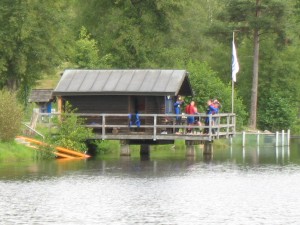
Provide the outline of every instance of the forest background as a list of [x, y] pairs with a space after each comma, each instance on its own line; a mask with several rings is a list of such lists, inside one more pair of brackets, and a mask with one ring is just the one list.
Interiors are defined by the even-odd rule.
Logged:
[[[221, 112], [231, 112], [231, 81], [232, 35], [235, 31], [235, 40], [240, 68], [235, 85], [234, 111], [237, 115], [237, 126], [241, 129], [249, 126], [252, 107], [253, 92], [257, 94], [257, 121], [253, 128], [273, 131], [290, 128], [295, 135], [300, 133], [299, 107], [300, 87], [300, 47], [300, 0], [177, 0], [53, 0], [49, 1], [31, 0], [0, 0], [0, 89], [6, 89], [17, 93], [19, 99], [26, 109], [29, 93], [32, 88], [54, 88], [65, 68], [113, 69], [122, 69], [136, 68], [159, 69], [185, 69], [189, 71], [197, 105], [200, 112], [205, 112], [206, 102], [209, 98], [218, 98], [222, 105]], [[253, 78], [257, 75], [257, 89], [253, 88]], [[259, 43], [259, 56], [257, 52], [257, 43]]]

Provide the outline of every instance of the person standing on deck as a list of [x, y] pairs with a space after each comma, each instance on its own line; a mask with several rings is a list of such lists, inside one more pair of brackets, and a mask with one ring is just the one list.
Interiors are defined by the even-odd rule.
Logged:
[[[174, 111], [177, 116], [176, 117], [176, 125], [181, 125], [181, 107], [183, 103], [182, 97], [179, 95], [178, 94], [177, 100], [174, 104]], [[175, 128], [176, 135], [177, 134], [179, 134], [179, 128]]]
[[[189, 105], [187, 105], [185, 109], [185, 113], [188, 114], [187, 119], [187, 124], [190, 126], [194, 125], [195, 121], [195, 116], [194, 116], [197, 112], [197, 108], [195, 106], [195, 102], [193, 101], [191, 101]], [[191, 128], [188, 128], [188, 133], [192, 132], [191, 131]]]
[[[215, 115], [213, 114], [218, 114], [221, 107], [221, 106], [220, 102], [216, 99], [215, 100], [214, 98], [213, 103], [215, 110], [212, 114]], [[217, 125], [219, 122], [219, 117], [214, 117], [213, 120], [213, 125]], [[216, 133], [217, 129], [218, 128], [213, 128], [213, 133]]]
[[[206, 112], [207, 116], [205, 120], [205, 126], [209, 126], [210, 120], [209, 114], [210, 115], [214, 115], [212, 114], [218, 113], [218, 108], [216, 108], [214, 103], [211, 99], [207, 101], [207, 106], [208, 104], [207, 110]], [[209, 132], [209, 127], [206, 127], [204, 130], [204, 134], [208, 134]], [[214, 121], [212, 119], [212, 126]], [[213, 134], [215, 130], [212, 130]]]

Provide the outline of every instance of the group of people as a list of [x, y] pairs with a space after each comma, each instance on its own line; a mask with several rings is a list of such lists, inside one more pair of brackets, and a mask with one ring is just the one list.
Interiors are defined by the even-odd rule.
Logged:
[[[185, 108], [185, 112], [187, 115], [187, 123], [190, 127], [187, 129], [187, 133], [191, 133], [193, 129], [197, 126], [201, 126], [201, 124], [200, 117], [196, 115], [199, 114], [196, 106], [194, 101], [191, 101]], [[210, 122], [210, 118], [209, 115], [213, 115], [219, 113], [219, 108], [220, 110], [221, 105], [217, 99], [211, 99], [207, 101], [207, 108], [206, 112], [207, 116], [204, 121], [206, 126], [209, 126]], [[176, 115], [176, 125], [181, 125], [182, 121], [182, 119], [181, 115], [182, 111], [181, 109], [184, 102], [181, 96], [178, 96], [176, 101], [174, 104], [174, 110]], [[206, 127], [203, 132], [205, 134], [209, 133], [209, 129], [210, 128]], [[217, 121], [214, 117], [211, 123], [212, 125]], [[179, 128], [175, 128], [177, 129], [175, 130], [176, 134], [180, 134], [179, 132]], [[211, 130], [214, 134], [215, 130], [215, 129]]]

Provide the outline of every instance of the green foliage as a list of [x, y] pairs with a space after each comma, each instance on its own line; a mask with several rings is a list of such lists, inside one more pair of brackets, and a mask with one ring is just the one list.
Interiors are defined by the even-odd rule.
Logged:
[[76, 41], [75, 46], [73, 50], [72, 57], [73, 57], [72, 61], [75, 65], [75, 67], [82, 68], [86, 68], [90, 69], [97, 68], [106, 68], [110, 67], [109, 62], [111, 58], [111, 56], [109, 55], [103, 56], [101, 59], [99, 55], [99, 50], [97, 46], [97, 42], [93, 39], [92, 39], [90, 34], [88, 34], [86, 27], [82, 27], [80, 31], [80, 35], [79, 40]]
[[[206, 104], [209, 99], [217, 98], [222, 105], [221, 112], [231, 112], [231, 85], [225, 85], [217, 76], [216, 72], [212, 71], [210, 67], [205, 63], [194, 62], [190, 62], [187, 67], [190, 74], [191, 83], [195, 93], [194, 101], [196, 102], [199, 112], [206, 112]], [[234, 101], [234, 111], [237, 116], [237, 129], [241, 129], [245, 122], [247, 115], [246, 111], [241, 99], [235, 96]]]
[[61, 59], [66, 55], [68, 47], [72, 42], [70, 35], [71, 33], [65, 18], [69, 15], [65, 7], [66, 3], [58, 0], [48, 1], [26, 0], [21, 1], [17, 0], [7, 1], [9, 0], [2, 0], [0, 7], [0, 75], [0, 88], [6, 87], [10, 90], [20, 91], [20, 96], [27, 98], [29, 90], [36, 82], [41, 77], [43, 73], [52, 71], [59, 64]]
[[120, 149], [120, 141], [111, 140], [107, 140], [101, 141], [98, 140], [94, 142], [97, 148], [97, 153], [101, 155], [104, 154], [110, 153]]
[[[27, 0], [2, 0], [0, 6], [0, 89], [7, 87], [11, 90], [18, 90], [18, 97], [26, 104], [29, 91], [42, 77], [46, 76], [50, 79], [57, 76], [51, 87], [55, 85], [61, 71], [67, 68], [117, 68], [121, 69], [138, 68], [187, 69], [186, 65], [193, 61], [207, 62], [207, 68], [200, 72], [205, 75], [201, 81], [204, 85], [193, 82], [196, 92], [196, 97], [201, 110], [204, 110], [207, 98], [214, 97], [222, 98], [223, 107], [222, 111], [230, 111], [230, 91], [219, 94], [223, 87], [217, 77], [227, 86], [231, 79], [231, 49], [232, 31], [237, 30], [235, 37], [240, 68], [235, 86], [235, 111], [239, 118], [237, 122], [239, 127], [245, 124], [247, 115], [243, 107], [238, 108], [244, 104], [250, 110], [253, 58], [253, 29], [260, 29], [260, 42], [258, 103], [265, 101], [264, 90], [271, 89], [285, 99], [292, 95], [297, 101], [290, 108], [299, 109], [300, 81], [297, 76], [300, 70], [298, 60], [300, 56], [299, 42], [300, 32], [300, 0], [268, 0], [260, 1], [261, 17], [255, 17], [255, 1], [245, 0], [149, 0], [145, 1], [137, 0], [91, 0], [87, 1], [79, 0], [64, 1], [56, 0], [49, 1]], [[193, 79], [194, 74], [201, 74], [196, 68], [193, 72], [188, 68]], [[264, 110], [259, 110], [258, 118], [266, 116]], [[206, 74], [213, 74], [213, 78], [205, 79]]]
[[33, 149], [23, 145], [17, 143], [13, 141], [9, 141], [11, 142], [0, 142], [0, 162], [14, 162], [27, 161], [35, 159], [37, 154], [37, 151]]
[[[266, 101], [264, 92], [270, 89], [276, 90], [283, 98], [288, 98], [291, 91], [297, 99], [299, 95], [299, 79], [296, 78], [299, 72], [298, 63], [296, 59], [299, 54], [299, 50], [295, 48], [299, 43], [299, 24], [297, 21], [297, 9], [298, 4], [291, 0], [284, 1], [272, 0], [259, 1], [239, 0], [225, 0], [223, 4], [224, 10], [220, 11], [212, 25], [209, 34], [214, 36], [220, 43], [224, 43], [224, 39], [228, 44], [232, 38], [232, 32], [236, 29], [236, 34], [235, 38], [238, 48], [238, 56], [240, 63], [240, 71], [238, 75], [238, 83], [236, 86], [247, 107], [252, 110], [251, 114], [253, 115], [253, 108], [250, 107], [250, 99], [256, 99], [257, 89], [258, 91], [258, 103]], [[253, 49], [253, 35], [257, 30], [257, 35], [260, 39], [259, 47], [260, 51], [259, 55], [259, 66], [253, 63], [258, 61], [251, 57]], [[258, 127], [266, 127], [265, 123], [259, 124], [262, 120], [259, 117], [267, 119], [268, 115], [266, 114], [267, 110], [258, 110]], [[251, 77], [256, 77], [258, 73], [253, 73], [254, 68], [259, 68], [259, 86], [254, 83], [252, 87]], [[217, 71], [221, 71], [221, 67], [224, 63], [217, 59], [218, 65], [212, 65], [213, 68], [217, 68]], [[299, 106], [299, 103], [295, 103], [292, 107], [294, 111]], [[277, 127], [283, 126], [280, 121], [277, 125], [271, 125]], [[221, 56], [227, 53], [220, 51]], [[273, 114], [278, 114], [275, 110]], [[227, 71], [224, 75], [231, 72]], [[221, 59], [222, 56], [216, 57]], [[230, 52], [228, 48], [227, 52]]]
[[225, 5], [224, 11], [221, 12], [218, 16], [219, 21], [222, 21], [231, 32], [235, 29], [240, 31], [244, 35], [251, 36], [254, 29], [258, 30], [262, 33], [271, 32], [277, 33], [278, 37], [282, 37], [284, 35], [287, 10], [287, 4], [277, 0], [252, 1], [246, 0], [226, 0], [224, 5]]
[[278, 131], [280, 131], [291, 127], [296, 120], [297, 116], [297, 112], [294, 107], [290, 107], [294, 103], [292, 98], [285, 98], [272, 91], [270, 91], [263, 102], [260, 103], [259, 111], [260, 117], [259, 115], [259, 120], [260, 128], [263, 130], [269, 130], [273, 132]]
[[300, 119], [298, 119], [300, 118], [296, 119], [291, 128], [291, 133], [294, 134], [300, 135]]
[[13, 140], [20, 130], [23, 117], [22, 107], [21, 106], [18, 102], [16, 98], [16, 95], [12, 93], [5, 90], [1, 90], [3, 91], [0, 91], [0, 141], [9, 141]]
[[78, 13], [77, 21], [88, 29], [99, 44], [104, 55], [112, 54], [112, 66], [116, 68], [146, 68], [150, 66], [153, 68], [163, 67], [167, 66], [160, 63], [164, 61], [161, 54], [165, 49], [169, 48], [172, 28], [180, 25], [176, 23], [178, 16], [182, 14], [183, 10], [184, 1], [180, 0], [171, 0], [129, 1], [125, 0], [111, 1], [107, 0], [103, 1], [93, 0], [86, 2], [78, 1], [75, 7]]
[[81, 118], [75, 114], [75, 110], [72, 110], [70, 105], [66, 104], [65, 112], [61, 114], [61, 116], [54, 118], [53, 121], [57, 128], [56, 133], [51, 133], [47, 134], [45, 142], [53, 146], [58, 146], [67, 148], [73, 150], [84, 152], [87, 150], [86, 144], [85, 143], [86, 139], [93, 137], [92, 129], [84, 127], [85, 121], [83, 118]]

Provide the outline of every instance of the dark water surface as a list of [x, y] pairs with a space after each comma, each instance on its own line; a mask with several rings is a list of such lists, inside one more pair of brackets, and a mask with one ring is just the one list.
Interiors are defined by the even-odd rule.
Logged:
[[234, 148], [215, 150], [212, 157], [203, 157], [201, 150], [197, 150], [197, 155], [192, 158], [185, 157], [184, 154], [178, 154], [177, 150], [168, 150], [171, 157], [156, 157], [154, 153], [145, 161], [135, 157], [105, 159], [75, 160], [58, 160], [16, 163], [12, 164], [4, 163], [0, 164], [0, 224], [149, 224], [300, 224], [300, 141], [294, 140], [289, 148], [273, 148]]

